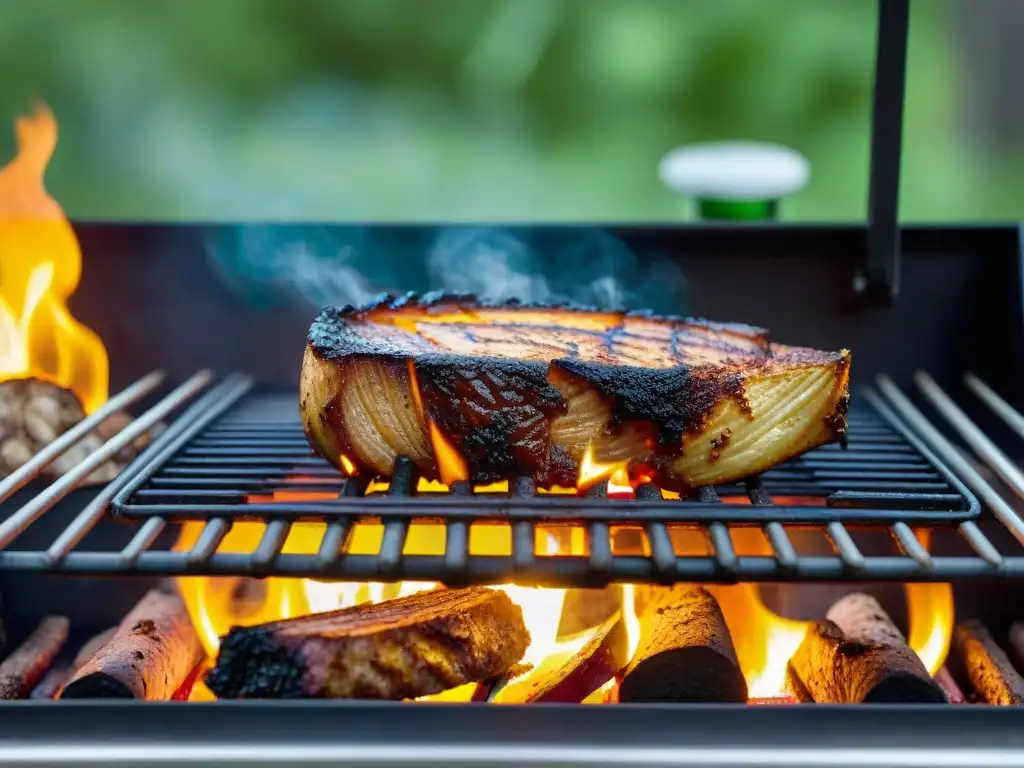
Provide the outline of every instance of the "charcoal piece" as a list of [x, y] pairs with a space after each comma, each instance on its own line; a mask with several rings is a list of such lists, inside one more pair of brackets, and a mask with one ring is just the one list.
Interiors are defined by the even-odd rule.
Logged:
[[841, 599], [830, 608], [826, 620], [812, 625], [803, 641], [790, 661], [790, 668], [816, 703], [945, 703], [946, 696], [873, 596], [854, 593]]
[[953, 636], [953, 653], [965, 676], [980, 699], [989, 704], [1000, 705], [1020, 705], [1024, 699], [1024, 680], [1014, 668], [1005, 652], [999, 647], [982, 623], [975, 621], [965, 621], [955, 626]]
[[61, 693], [63, 699], [102, 698], [130, 698], [146, 700], [169, 700], [205, 655], [187, 610], [180, 597], [151, 589], [124, 619], [108, 642], [92, 653], [76, 671]]
[[48, 616], [42, 620], [38, 626], [14, 652], [0, 663], [0, 700], [10, 700], [26, 698], [51, 667], [56, 657], [67, 641], [70, 625], [69, 620], [62, 616]]
[[731, 636], [718, 603], [711, 594], [699, 586], [682, 584], [671, 587], [636, 587], [636, 604], [643, 607], [639, 613], [640, 635], [638, 648], [622, 676], [619, 694], [620, 702], [746, 702], [748, 693], [746, 682], [739, 666]]
[[531, 640], [519, 607], [501, 590], [474, 588], [432, 590], [393, 600], [232, 630], [222, 641], [216, 664], [205, 680], [208, 686], [219, 698], [335, 698], [400, 699], [429, 695], [471, 682], [481, 682], [507, 673], [523, 656]]

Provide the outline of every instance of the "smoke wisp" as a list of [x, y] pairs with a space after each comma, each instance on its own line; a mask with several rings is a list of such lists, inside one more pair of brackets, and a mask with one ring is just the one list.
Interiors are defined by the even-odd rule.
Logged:
[[283, 225], [247, 225], [214, 231], [208, 243], [208, 255], [231, 290], [249, 302], [272, 303], [283, 300], [300, 301], [315, 309], [328, 304], [364, 304], [382, 293], [436, 290], [473, 294], [490, 303], [513, 299], [528, 303], [569, 303], [609, 309], [647, 309], [667, 313], [685, 313], [686, 279], [678, 265], [662, 257], [639, 259], [626, 244], [600, 229], [572, 227], [514, 231], [509, 228], [460, 226], [436, 230], [381, 227]]

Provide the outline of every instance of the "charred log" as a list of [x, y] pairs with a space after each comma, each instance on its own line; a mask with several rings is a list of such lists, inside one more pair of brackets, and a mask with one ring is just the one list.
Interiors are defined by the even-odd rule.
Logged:
[[1007, 655], [998, 645], [984, 626], [978, 621], [968, 621], [956, 625], [953, 635], [953, 646], [954, 658], [960, 666], [965, 679], [969, 681], [979, 699], [989, 704], [1000, 705], [1020, 705], [1024, 699], [1024, 680], [1014, 668]]
[[111, 639], [92, 654], [73, 675], [61, 694], [61, 698], [130, 698], [148, 700], [169, 700], [204, 656], [203, 650], [184, 603], [178, 596], [151, 589], [124, 619]]
[[215, 667], [206, 678], [207, 685], [219, 698], [292, 698], [305, 697], [391, 699], [416, 698], [472, 682], [479, 682], [504, 674], [522, 658], [531, 640], [520, 610], [503, 591], [478, 587], [423, 592], [399, 599], [233, 630], [223, 639]]
[[790, 668], [816, 703], [945, 703], [946, 697], [888, 616], [874, 598], [863, 594], [852, 594], [832, 605], [825, 621], [814, 624], [790, 661]]
[[682, 584], [672, 587], [637, 588], [637, 605], [643, 608], [639, 611], [640, 637], [638, 646], [621, 679], [619, 696], [621, 702], [745, 702], [747, 698], [746, 682], [738, 663], [732, 639], [719, 605], [711, 594], [699, 586]]
[[26, 698], [47, 672], [67, 640], [70, 624], [68, 618], [61, 616], [51, 616], [44, 618], [28, 638], [9, 656], [0, 663], [0, 700], [9, 700]]

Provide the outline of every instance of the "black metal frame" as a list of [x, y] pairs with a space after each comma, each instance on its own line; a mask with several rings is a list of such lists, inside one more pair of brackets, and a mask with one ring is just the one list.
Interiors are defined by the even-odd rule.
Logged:
[[871, 302], [884, 305], [890, 304], [899, 292], [901, 252], [901, 235], [898, 216], [901, 167], [901, 156], [910, 8], [909, 0], [878, 0], [878, 18], [875, 75], [872, 112], [867, 237], [865, 259], [862, 270], [855, 278], [854, 288]]

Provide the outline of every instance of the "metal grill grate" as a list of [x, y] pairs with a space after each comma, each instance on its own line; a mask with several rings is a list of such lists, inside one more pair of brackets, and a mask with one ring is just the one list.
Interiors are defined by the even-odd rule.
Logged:
[[163, 442], [160, 453], [113, 500], [117, 513], [129, 517], [159, 516], [175, 520], [315, 520], [347, 522], [380, 517], [394, 524], [428, 517], [450, 522], [505, 521], [537, 523], [567, 522], [638, 523], [767, 523], [898, 522], [932, 523], [977, 518], [979, 503], [884, 406], [855, 401], [850, 410], [848, 445], [826, 445], [742, 485], [701, 488], [688, 499], [666, 499], [655, 485], [638, 487], [635, 499], [609, 497], [607, 486], [597, 487], [584, 496], [537, 493], [530, 478], [516, 478], [509, 493], [474, 492], [467, 483], [448, 493], [417, 493], [418, 477], [414, 464], [399, 458], [386, 491], [359, 478], [345, 480], [325, 459], [312, 455], [298, 419], [295, 393], [254, 393], [219, 403], [175, 439]]
[[[88, 574], [124, 573], [299, 576], [356, 580], [440, 580], [451, 584], [505, 582], [593, 586], [615, 581], [691, 581], [936, 580], [1024, 576], [1024, 552], [1004, 553], [971, 517], [979, 505], [957, 478], [961, 478], [1016, 541], [1008, 546], [1024, 548], [1024, 522], [973, 462], [947, 440], [890, 380], [883, 378], [853, 409], [850, 449], [823, 448], [739, 488], [706, 489], [687, 501], [662, 500], [656, 487], [639, 487], [635, 501], [603, 500], [597, 490], [585, 497], [537, 497], [528, 482], [514, 482], [512, 495], [480, 497], [465, 485], [449, 492], [403, 496], [415, 486], [415, 468], [403, 461], [388, 492], [363, 497], [364, 486], [345, 480], [308, 453], [297, 428], [293, 396], [254, 391], [246, 376], [229, 376], [200, 396], [211, 377], [202, 372], [168, 396], [94, 454], [105, 454], [191, 401], [181, 417], [42, 551], [14, 550], [13, 542], [86, 476], [93, 456], [17, 509], [7, 502], [0, 528], [0, 568]], [[930, 379], [922, 373], [916, 381], [923, 394], [1009, 487], [1024, 498], [1024, 476]], [[132, 540], [113, 551], [82, 551], [79, 544], [103, 518], [115, 496], [122, 512], [142, 517], [121, 519]], [[241, 515], [267, 521], [249, 552], [228, 551], [220, 547]], [[45, 451], [30, 466], [0, 483], [1, 502], [76, 441], [69, 438]], [[173, 533], [175, 517], [194, 519], [202, 530], [188, 552], [160, 549], [161, 533]], [[509, 533], [504, 554], [477, 554], [472, 534], [497, 517]], [[918, 536], [922, 529], [956, 531], [966, 554], [950, 556], [932, 551]], [[1024, 418], [974, 378], [967, 383], [1000, 416], [1024, 432]], [[380, 524], [380, 546], [373, 552], [352, 549], [353, 531], [369, 517]], [[584, 544], [579, 555], [547, 555], [536, 546], [544, 534], [566, 536]], [[318, 501], [244, 504], [244, 500], [299, 488], [331, 496]], [[300, 521], [312, 517], [328, 521], [304, 526], [316, 532], [316, 546], [297, 554], [284, 545]], [[416, 551], [414, 532], [424, 517], [432, 520], [442, 540], [435, 551]], [[876, 556], [863, 545], [863, 535], [889, 534], [891, 553]], [[753, 556], [744, 551], [742, 531], [760, 531], [764, 550]], [[804, 552], [803, 537], [809, 531], [828, 541], [829, 551]], [[796, 494], [818, 500], [812, 507], [775, 501]], [[678, 531], [702, 540], [703, 547], [680, 546]], [[140, 383], [118, 398], [138, 399]], [[943, 470], [936, 455], [957, 474]]]

